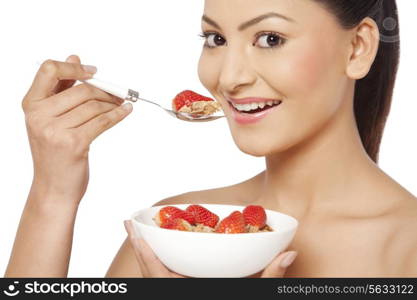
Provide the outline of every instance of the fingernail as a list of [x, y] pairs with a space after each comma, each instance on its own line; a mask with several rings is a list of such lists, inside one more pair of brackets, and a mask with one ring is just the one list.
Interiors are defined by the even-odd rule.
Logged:
[[124, 220], [124, 225], [127, 232], [128, 233], [129, 233], [128, 220]]
[[282, 260], [280, 264], [280, 267], [285, 269], [286, 268], [290, 266], [294, 261], [298, 253], [295, 251], [289, 251]]
[[133, 236], [135, 235], [133, 230], [132, 229], [131, 224], [129, 220], [125, 220], [124, 223], [125, 228], [129, 236], [135, 237]]
[[79, 61], [79, 57], [77, 55], [73, 54], [71, 55], [69, 55], [66, 60], [66, 62], [70, 62], [72, 61], [77, 62]]
[[128, 112], [131, 112], [133, 109], [133, 107], [131, 103], [129, 102], [127, 103], [126, 103], [122, 105], [122, 109]]
[[95, 66], [87, 65], [82, 65], [83, 70], [89, 73], [91, 73], [95, 74], [97, 72], [97, 68]]

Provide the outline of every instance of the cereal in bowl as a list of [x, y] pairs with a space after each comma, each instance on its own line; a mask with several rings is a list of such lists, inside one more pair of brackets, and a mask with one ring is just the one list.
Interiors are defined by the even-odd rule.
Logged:
[[273, 231], [271, 227], [266, 224], [267, 218], [266, 213], [263, 207], [258, 205], [250, 205], [245, 207], [242, 212], [234, 211], [228, 216], [221, 220], [217, 215], [204, 207], [200, 205], [190, 205], [184, 210], [171, 206], [166, 206], [160, 209], [153, 219], [158, 226], [166, 229], [206, 233], [224, 233], [228, 234], [247, 233], [268, 232]]

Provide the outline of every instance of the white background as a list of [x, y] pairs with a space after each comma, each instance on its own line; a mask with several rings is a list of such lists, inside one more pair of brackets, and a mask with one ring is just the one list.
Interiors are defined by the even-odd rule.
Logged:
[[[0, 275], [4, 273], [8, 261], [16, 230], [32, 179], [32, 163], [21, 107], [21, 100], [30, 85], [37, 68], [36, 62], [48, 58], [63, 60], [70, 54], [79, 54], [85, 64], [97, 65], [99, 71], [98, 76], [140, 91], [142, 96], [168, 106], [172, 97], [184, 88], [207, 94], [197, 75], [197, 64], [203, 41], [197, 36], [200, 32], [200, 19], [203, 12], [203, 0], [101, 1], [97, 0], [49, 1], [0, 1], [1, 62], [0, 73], [1, 108], [0, 114]], [[264, 160], [242, 154], [233, 143], [225, 120], [202, 124], [190, 124], [173, 119], [148, 103], [136, 103], [132, 115], [94, 142], [90, 152], [91, 176], [88, 190], [81, 204], [77, 218], [69, 276], [78, 277], [103, 276], [125, 237], [123, 222], [134, 211], [149, 206], [166, 197], [184, 192], [228, 185], [247, 179], [263, 169]], [[415, 37], [417, 2], [408, 0], [398, 0], [401, 22], [402, 48], [402, 60], [391, 113], [383, 141], [380, 158], [380, 167], [413, 193], [417, 195], [416, 166], [417, 143], [415, 137], [417, 102], [415, 91], [415, 80], [417, 44]], [[185, 166], [192, 161], [191, 167]]]

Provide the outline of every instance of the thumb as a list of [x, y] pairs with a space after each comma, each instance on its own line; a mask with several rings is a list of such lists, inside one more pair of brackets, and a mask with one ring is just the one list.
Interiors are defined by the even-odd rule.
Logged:
[[279, 254], [265, 269], [262, 274], [261, 278], [279, 278], [283, 277], [285, 273], [287, 268], [293, 263], [298, 253], [295, 251], [287, 251], [289, 252], [284, 252]]

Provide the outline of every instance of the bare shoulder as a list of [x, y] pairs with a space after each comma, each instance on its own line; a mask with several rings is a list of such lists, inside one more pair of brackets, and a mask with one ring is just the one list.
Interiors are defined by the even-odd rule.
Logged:
[[404, 231], [404, 237], [405, 241], [411, 241], [408, 249], [408, 254], [405, 255], [405, 270], [407, 276], [417, 277], [417, 198], [413, 196], [410, 200], [410, 206], [408, 212], [408, 217], [405, 218], [403, 229]]
[[412, 195], [408, 197], [404, 198], [398, 212], [396, 215], [396, 221], [392, 223], [395, 224], [392, 228], [392, 237], [391, 241], [393, 244], [391, 247], [392, 251], [391, 255], [401, 261], [397, 262], [399, 265], [399, 275], [406, 276], [417, 277], [417, 198]]
[[257, 198], [260, 192], [259, 183], [263, 174], [262, 173], [248, 180], [233, 185], [212, 189], [188, 192], [183, 194], [173, 196], [162, 200], [154, 204], [154, 206], [164, 205], [187, 204], [222, 204], [243, 205], [252, 201]]

